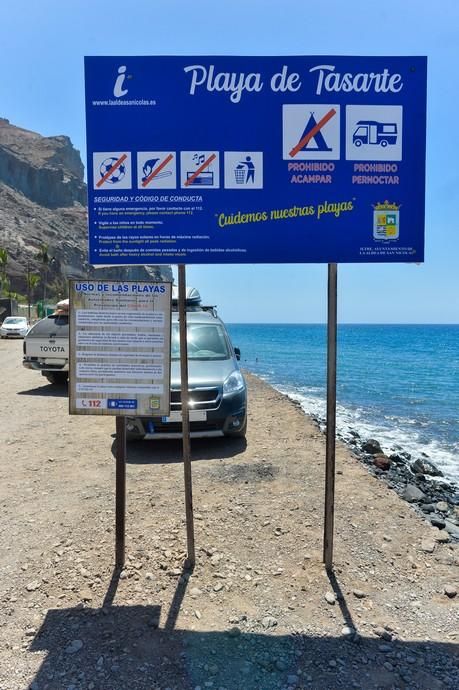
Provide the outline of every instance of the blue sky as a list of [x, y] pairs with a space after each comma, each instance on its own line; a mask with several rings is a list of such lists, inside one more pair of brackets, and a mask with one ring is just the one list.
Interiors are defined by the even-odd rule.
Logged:
[[[420, 266], [404, 264], [339, 265], [339, 322], [384, 323], [459, 323], [459, 168], [459, 102], [459, 5], [453, 0], [436, 3], [408, 0], [387, 0], [383, 3], [330, 0], [325, 4], [299, 0], [193, 0], [139, 0], [102, 2], [98, 0], [18, 0], [4, 4], [0, 29], [2, 60], [0, 116], [7, 117], [12, 123], [48, 135], [67, 134], [84, 156], [85, 143], [83, 55], [254, 54], [265, 55], [428, 55], [428, 119], [427, 144], [426, 239], [425, 264]], [[187, 268], [188, 282], [199, 288], [206, 302], [217, 304], [223, 317], [229, 322], [325, 322], [327, 271], [326, 265], [292, 264], [288, 265], [196, 266]]]

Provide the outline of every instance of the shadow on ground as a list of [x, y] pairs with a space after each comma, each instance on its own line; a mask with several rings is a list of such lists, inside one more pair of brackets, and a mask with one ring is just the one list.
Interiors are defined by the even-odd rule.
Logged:
[[[135, 464], [165, 464], [183, 462], [182, 440], [142, 441], [131, 441], [127, 443], [127, 462]], [[231, 458], [243, 453], [246, 449], [247, 443], [245, 439], [234, 439], [221, 437], [223, 438], [191, 439], [191, 461]], [[114, 458], [116, 454], [116, 437], [111, 449]]]
[[18, 391], [18, 395], [40, 396], [49, 397], [68, 397], [68, 386], [65, 382], [65, 384], [50, 384], [38, 386], [38, 387], [21, 391]]
[[[231, 690], [276, 690], [285, 689], [332, 690], [358, 688], [365, 690], [442, 690], [458, 688], [458, 645], [427, 642], [390, 642], [354, 635], [338, 637], [317, 637], [302, 631], [288, 635], [263, 632], [262, 622], [252, 621], [250, 627], [258, 627], [259, 631], [243, 632], [248, 623], [244, 616], [236, 627], [228, 623], [225, 613], [217, 625], [225, 630], [202, 632], [177, 628], [177, 621], [188, 583], [188, 575], [184, 569], [168, 611], [165, 615], [159, 605], [113, 606], [119, 575], [113, 574], [102, 609], [93, 609], [80, 607], [49, 611], [30, 648], [30, 652], [45, 651], [47, 656], [30, 687], [34, 690], [165, 690], [194, 690], [198, 687]], [[352, 626], [352, 620], [336, 579], [334, 585], [343, 617], [338, 623]]]

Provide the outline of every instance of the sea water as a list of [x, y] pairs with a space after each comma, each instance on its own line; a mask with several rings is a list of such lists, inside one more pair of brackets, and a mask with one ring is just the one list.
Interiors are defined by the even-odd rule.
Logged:
[[[338, 325], [337, 410], [337, 431], [343, 439], [352, 439], [352, 431], [358, 432], [363, 439], [377, 438], [385, 452], [408, 451], [414, 460], [424, 452], [451, 480], [459, 481], [459, 325], [345, 325]], [[230, 324], [228, 328], [234, 345], [241, 349], [241, 363], [243, 368], [261, 377], [279, 390], [300, 403], [305, 412], [316, 415], [323, 423], [326, 411], [326, 358], [327, 330], [325, 325], [281, 324]]]

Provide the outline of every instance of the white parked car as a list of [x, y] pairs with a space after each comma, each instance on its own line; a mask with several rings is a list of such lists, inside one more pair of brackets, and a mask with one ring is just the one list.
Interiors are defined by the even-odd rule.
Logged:
[[27, 333], [29, 329], [29, 325], [26, 317], [18, 316], [10, 316], [5, 318], [0, 328], [0, 337], [3, 338], [17, 337], [24, 338]]
[[68, 381], [69, 358], [69, 331], [68, 300], [63, 300], [58, 303], [54, 313], [37, 322], [28, 332], [23, 345], [23, 367], [40, 371], [47, 378], [50, 383], [57, 384], [64, 384]]

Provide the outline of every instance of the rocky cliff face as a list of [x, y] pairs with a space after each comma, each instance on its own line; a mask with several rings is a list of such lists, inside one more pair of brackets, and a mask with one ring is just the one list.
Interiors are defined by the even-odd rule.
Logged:
[[31, 201], [47, 208], [57, 208], [70, 206], [76, 203], [83, 205], [86, 203], [86, 189], [83, 179], [84, 169], [78, 152], [73, 147], [69, 138], [65, 136], [43, 137], [36, 133], [12, 126], [7, 119], [0, 119], [0, 181], [20, 192]]
[[57, 279], [73, 277], [144, 280], [153, 279], [172, 280], [172, 273], [169, 266], [145, 267], [141, 266], [104, 269], [94, 269], [87, 264], [87, 235], [86, 186], [83, 179], [84, 170], [78, 150], [74, 149], [69, 138], [65, 136], [46, 137], [11, 125], [8, 120], [0, 118], [0, 247], [5, 248], [9, 257], [7, 270], [12, 290], [26, 294], [26, 270], [36, 273], [43, 272], [43, 267], [37, 257], [38, 251], [43, 244], [47, 245], [49, 257], [53, 259], [49, 265], [47, 281], [50, 285]]

